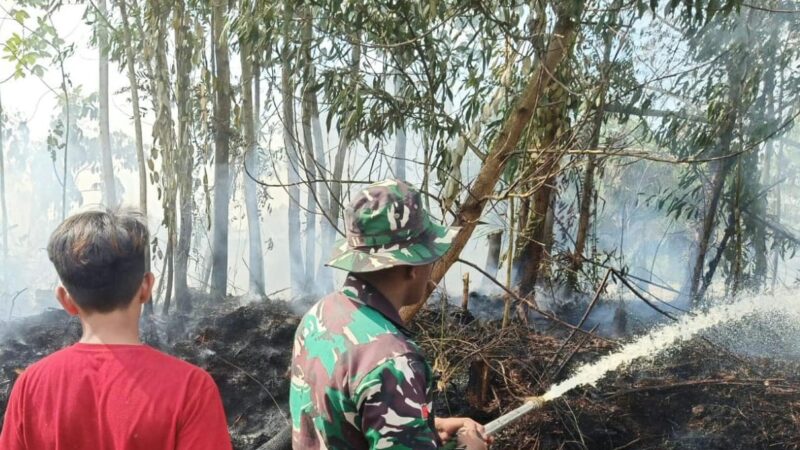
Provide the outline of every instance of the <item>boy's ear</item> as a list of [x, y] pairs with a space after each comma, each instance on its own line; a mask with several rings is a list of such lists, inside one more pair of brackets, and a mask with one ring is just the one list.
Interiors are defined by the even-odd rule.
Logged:
[[67, 313], [72, 316], [78, 315], [79, 310], [74, 300], [63, 286], [64, 285], [59, 285], [56, 289], [55, 293], [57, 299]]
[[153, 287], [155, 282], [155, 278], [152, 272], [147, 272], [144, 276], [142, 284], [140, 288], [139, 296], [140, 295], [139, 300], [141, 304], [147, 303], [151, 300]]

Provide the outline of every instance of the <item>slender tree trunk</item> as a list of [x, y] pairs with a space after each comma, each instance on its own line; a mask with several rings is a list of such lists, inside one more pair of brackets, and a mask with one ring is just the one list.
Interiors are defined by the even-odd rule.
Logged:
[[64, 158], [62, 174], [62, 220], [66, 220], [67, 202], [66, 197], [67, 187], [68, 165], [69, 147], [71, 123], [71, 111], [69, 94], [67, 86], [66, 75], [63, 65], [63, 56], [60, 60], [61, 76], [61, 88], [65, 103], [63, 112], [65, 116], [65, 122], [66, 124], [64, 134]]
[[[396, 137], [394, 158], [394, 174], [397, 179], [402, 180], [406, 180], [406, 135], [405, 128], [401, 126], [396, 133]], [[396, 95], [402, 95], [404, 90], [405, 82], [401, 75], [396, 75], [395, 77]]]
[[[317, 192], [321, 211], [319, 232], [323, 242], [322, 248], [320, 250], [320, 256], [322, 260], [318, 266], [316, 277], [316, 283], [317, 289], [321, 292], [330, 292], [333, 288], [331, 274], [332, 269], [323, 265], [327, 261], [323, 260], [330, 250], [324, 244], [326, 237], [331, 236], [335, 236], [335, 231], [329, 219], [329, 213], [331, 210], [331, 192], [328, 182], [322, 182]], [[312, 137], [319, 176], [320, 179], [329, 179], [331, 175], [325, 154], [325, 149], [321, 124], [319, 114], [317, 95], [315, 94], [311, 96], [311, 115]]]
[[[334, 168], [331, 181], [330, 208], [328, 215], [331, 227], [326, 229], [322, 243], [326, 262], [332, 250], [335, 234], [335, 229], [338, 225], [342, 206], [342, 185], [340, 181], [344, 170], [344, 165], [348, 149], [352, 140], [351, 131], [354, 114], [350, 113], [344, 118], [344, 125], [341, 129], [336, 155], [334, 162]], [[351, 63], [350, 67], [351, 87], [354, 97], [358, 95], [358, 85], [359, 69], [361, 62], [361, 50], [360, 37], [356, 35], [353, 39], [353, 46], [351, 50]], [[323, 270], [318, 284], [324, 289], [329, 290], [332, 286], [332, 275], [330, 270]]]
[[6, 199], [5, 178], [5, 165], [4, 134], [5, 117], [2, 102], [0, 98], [0, 207], [3, 219], [2, 228], [3, 256], [4, 262], [7, 261], [8, 255], [8, 216]]
[[[532, 180], [529, 184], [534, 188], [530, 210], [527, 212], [524, 231], [520, 232], [518, 257], [516, 261], [517, 277], [515, 284], [520, 295], [534, 298], [536, 284], [546, 266], [549, 232], [552, 219], [548, 224], [552, 202], [555, 195], [557, 178], [561, 156], [557, 151], [563, 147], [563, 140], [561, 136], [569, 127], [567, 112], [568, 93], [561, 83], [555, 83], [543, 92], [542, 100], [547, 106], [537, 113], [536, 119], [529, 126], [529, 138], [534, 137], [532, 144], [543, 150], [537, 157], [530, 157], [528, 164], [532, 165], [523, 176], [526, 181], [530, 176]], [[565, 71], [560, 68], [554, 75], [559, 79], [565, 79]]]
[[[533, 298], [535, 288], [546, 254], [547, 223], [546, 218], [551, 205], [551, 201], [555, 188], [559, 156], [554, 154], [538, 158], [543, 161], [541, 167], [543, 173], [546, 178], [542, 185], [536, 190], [533, 196], [533, 204], [528, 218], [525, 234], [525, 241], [517, 260], [519, 278], [516, 283], [520, 295]], [[552, 148], [549, 144], [546, 148]]]
[[[713, 177], [710, 188], [709, 199], [703, 221], [690, 282], [689, 298], [694, 306], [702, 299], [697, 296], [706, 257], [714, 229], [722, 192], [725, 184], [725, 180], [732, 165], [729, 160], [717, 160], [711, 162]], [[729, 154], [736, 123], [740, 101], [741, 79], [738, 68], [728, 67], [730, 88], [728, 102], [728, 108], [720, 134], [719, 154]]]
[[[171, 299], [174, 274], [174, 256], [176, 244], [176, 230], [177, 222], [176, 201], [177, 195], [176, 152], [174, 125], [172, 115], [171, 86], [166, 47], [168, 39], [167, 23], [170, 15], [170, 3], [157, 1], [147, 3], [151, 10], [147, 12], [150, 28], [149, 33], [153, 43], [152, 47], [155, 66], [152, 71], [155, 88], [153, 93], [156, 115], [156, 119], [153, 129], [154, 142], [159, 146], [162, 168], [160, 182], [163, 189], [162, 198], [162, 206], [164, 214], [163, 222], [167, 231], [167, 245], [168, 253], [165, 262], [165, 272], [162, 276], [167, 276], [167, 291], [164, 299]], [[165, 302], [162, 312], [165, 315], [169, 313], [170, 302]]]
[[107, 207], [113, 208], [118, 205], [116, 195], [114, 170], [110, 138], [109, 115], [108, 57], [108, 33], [106, 27], [107, 13], [106, 0], [98, 0], [97, 5], [100, 17], [97, 21], [97, 36], [99, 51], [99, 131], [102, 160], [103, 190], [104, 202]]
[[[588, 155], [583, 180], [579, 208], [578, 230], [576, 235], [575, 248], [572, 255], [572, 263], [567, 275], [567, 284], [573, 288], [577, 288], [577, 276], [582, 268], [589, 228], [589, 223], [592, 212], [591, 208], [594, 186], [594, 179], [597, 162], [595, 155]], [[607, 93], [609, 82], [611, 54], [614, 34], [614, 30], [611, 26], [607, 25], [603, 33], [604, 47], [603, 59], [600, 67], [601, 83], [597, 93], [597, 97], [592, 124], [591, 135], [588, 145], [588, 149], [597, 149], [599, 146], [604, 116], [604, 111], [607, 100]], [[621, 5], [621, 1], [615, 0], [610, 13], [610, 25], [616, 25], [618, 15]]]
[[214, 45], [214, 52], [216, 63], [214, 119], [215, 125], [215, 141], [213, 235], [212, 240], [213, 255], [212, 276], [212, 293], [217, 297], [221, 298], [227, 295], [228, 242], [228, 226], [230, 191], [229, 154], [231, 107], [231, 91], [229, 57], [227, 34], [225, 26], [225, 18], [227, 10], [227, 2], [223, 0], [214, 0], [212, 12], [213, 29], [215, 38]]
[[[778, 270], [780, 259], [780, 249], [776, 247], [773, 251], [772, 261], [773, 265], [773, 270], [771, 282], [771, 288], [774, 290], [778, 280]], [[781, 184], [776, 185], [775, 212], [775, 221], [778, 226], [781, 222], [782, 206], [782, 191]], [[777, 155], [777, 179], [781, 179], [783, 176], [783, 143], [781, 143]]]
[[[498, 230], [487, 235], [488, 247], [487, 257], [484, 269], [490, 276], [497, 278], [498, 271], [499, 267], [502, 244], [502, 231]], [[482, 287], [486, 287], [490, 285], [489, 281], [484, 278], [481, 284]]]
[[[768, 274], [768, 257], [769, 251], [767, 245], [768, 236], [764, 223], [757, 221], [753, 221], [753, 235], [755, 266], [753, 272], [752, 288], [756, 289], [765, 286]], [[774, 94], [776, 77], [774, 65], [766, 68], [764, 87], [765, 92], [762, 96], [765, 105], [758, 109], [765, 110], [765, 117], [768, 124], [775, 119], [775, 101]], [[766, 142], [765, 157], [761, 179], [754, 174], [748, 174], [756, 186], [748, 186], [748, 191], [760, 192], [762, 186], [768, 186], [771, 182], [771, 167], [774, 150], [773, 140], [771, 139]], [[750, 204], [748, 208], [756, 214], [766, 215], [768, 210], [768, 196], [764, 195], [754, 199], [755, 204]], [[743, 156], [757, 165], [759, 160], [756, 153], [754, 157], [749, 155]]]
[[727, 247], [729, 241], [733, 235], [735, 230], [735, 222], [736, 220], [733, 209], [731, 209], [729, 216], [727, 225], [722, 238], [717, 248], [716, 254], [709, 262], [708, 269], [703, 277], [702, 284], [698, 291], [697, 297], [703, 298], [712, 281], [717, 268]]
[[316, 227], [318, 198], [315, 180], [317, 176], [316, 164], [312, 134], [312, 104], [315, 94], [312, 89], [314, 82], [313, 62], [311, 56], [311, 43], [313, 36], [311, 11], [309, 7], [305, 7], [302, 12], [303, 18], [301, 42], [302, 76], [303, 77], [301, 115], [301, 127], [303, 135], [303, 152], [305, 159], [304, 166], [308, 190], [306, 205], [306, 239], [304, 259], [305, 285], [313, 291], [316, 258], [315, 251], [317, 244]]
[[731, 269], [729, 275], [728, 285], [730, 289], [728, 295], [735, 296], [742, 289], [743, 267], [743, 257], [744, 239], [742, 225], [741, 209], [742, 193], [744, 183], [744, 179], [742, 171], [742, 160], [738, 159], [735, 172], [732, 192], [730, 196], [729, 207], [732, 211], [734, 219], [734, 231], [733, 235], [734, 241], [733, 250], [731, 260]]
[[[779, 117], [784, 108], [785, 86], [785, 76], [783, 70], [780, 73], [780, 87], [779, 96], [777, 100], [777, 113], [773, 109], [773, 116], [777, 118]], [[780, 139], [776, 157], [777, 162], [776, 175], [776, 179], [781, 180], [784, 175], [784, 141]], [[774, 290], [778, 280], [778, 271], [780, 259], [780, 248], [776, 244], [773, 249], [773, 272], [771, 282], [771, 288]], [[782, 182], [776, 186], [775, 211], [775, 222], [780, 227], [782, 210]]]
[[[312, 138], [316, 162], [320, 178], [325, 179], [331, 175], [326, 162], [324, 142], [316, 92], [310, 98], [311, 118]], [[317, 190], [317, 192], [322, 211], [330, 211], [330, 192], [327, 183], [320, 184], [325, 188]], [[326, 227], [330, 228], [330, 224], [325, 216], [320, 218], [321, 224], [320, 230], [325, 230]]]
[[194, 154], [190, 132], [192, 101], [190, 93], [190, 75], [192, 64], [192, 47], [189, 41], [190, 26], [184, 0], [175, 0], [175, 16], [173, 20], [175, 44], [176, 96], [178, 119], [176, 171], [177, 171], [177, 186], [180, 198], [179, 208], [180, 216], [178, 239], [175, 254], [175, 300], [178, 311], [187, 312], [191, 309], [191, 300], [188, 288], [188, 264], [192, 238], [193, 216], [193, 180]]
[[299, 161], [295, 128], [294, 95], [295, 90], [292, 78], [292, 36], [294, 12], [294, 3], [290, 0], [284, 0], [283, 9], [283, 36], [281, 82], [282, 107], [283, 111], [283, 126], [284, 144], [287, 156], [288, 185], [287, 190], [289, 196], [288, 215], [288, 235], [290, 266], [290, 284], [293, 294], [297, 295], [302, 292], [305, 280], [302, 247], [300, 218]]
[[[526, 86], [495, 139], [472, 186], [468, 190], [467, 195], [456, 215], [455, 225], [461, 226], [447, 254], [435, 264], [431, 279], [437, 283], [442, 279], [449, 268], [457, 259], [475, 228], [485, 205], [504, 169], [510, 154], [515, 151], [523, 131], [530, 121], [532, 114], [537, 108], [542, 91], [554, 83], [553, 75], [561, 64], [571, 53], [579, 27], [578, 20], [581, 14], [581, 7], [571, 11], [560, 10], [544, 57], [530, 75]], [[403, 309], [402, 316], [406, 322], [410, 321], [425, 303], [421, 302], [416, 305]], [[429, 287], [428, 294], [433, 291]]]
[[[251, 293], [262, 297], [266, 295], [265, 288], [263, 253], [261, 238], [260, 219], [258, 208], [258, 188], [254, 180], [245, 175], [243, 180], [248, 229], [249, 251], [248, 263], [249, 275], [249, 289]], [[253, 93], [253, 67], [251, 44], [240, 38], [240, 54], [242, 73], [241, 81], [242, 101], [242, 115], [245, 151], [245, 163], [250, 170], [257, 170], [259, 163], [256, 141]]]
[[[122, 20], [123, 37], [125, 46], [125, 51], [127, 59], [126, 67], [131, 95], [131, 101], [133, 112], [136, 151], [138, 167], [139, 195], [139, 209], [143, 214], [147, 215], [147, 171], [146, 158], [144, 152], [143, 137], [139, 92], [135, 68], [135, 55], [133, 47], [130, 27], [126, 3], [125, 1], [119, 1], [118, 4]], [[149, 271], [149, 257], [147, 263]]]
[[162, 273], [162, 280], [166, 280], [166, 288], [164, 296], [164, 302], [162, 306], [162, 314], [168, 316], [171, 305], [173, 287], [174, 271], [174, 251], [175, 247], [174, 230], [168, 230], [169, 233], [167, 247], [165, 254], [164, 273]]
[[709, 199], [702, 225], [692, 274], [690, 290], [690, 297], [695, 304], [699, 299], [697, 296], [702, 273], [713, 230], [721, 196], [728, 170], [727, 165], [723, 162], [713, 163], [713, 177], [710, 188]]
[[[127, 74], [129, 83], [134, 125], [135, 143], [138, 167], [139, 195], [139, 210], [146, 217], [148, 213], [147, 206], [147, 165], [144, 150], [139, 91], [136, 73], [136, 65], [126, 1], [121, 0], [117, 2], [121, 14], [123, 36], [125, 48]], [[145, 248], [145, 271], [149, 272], [151, 267], [150, 245]], [[145, 314], [150, 315], [153, 311], [152, 301], [145, 304]]]
[[578, 228], [576, 238], [575, 249], [572, 256], [572, 263], [568, 275], [568, 284], [573, 287], [577, 287], [577, 276], [581, 269], [583, 264], [586, 245], [588, 235], [594, 186], [594, 176], [596, 164], [596, 159], [594, 155], [590, 155], [587, 159], [583, 180], [580, 200]]

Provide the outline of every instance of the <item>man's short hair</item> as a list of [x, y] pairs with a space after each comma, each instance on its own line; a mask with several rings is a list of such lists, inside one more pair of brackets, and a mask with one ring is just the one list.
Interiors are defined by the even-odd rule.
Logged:
[[68, 218], [58, 226], [51, 236], [47, 248], [49, 260], [53, 263], [63, 285], [80, 308], [87, 311], [104, 313], [127, 307], [133, 299], [144, 278], [146, 250], [149, 243], [149, 233], [144, 216], [134, 209], [111, 210], [105, 209], [78, 213]]

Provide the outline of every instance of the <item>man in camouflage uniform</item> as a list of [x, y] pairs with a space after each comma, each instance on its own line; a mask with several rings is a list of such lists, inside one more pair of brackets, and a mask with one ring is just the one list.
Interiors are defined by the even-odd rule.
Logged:
[[430, 277], [433, 263], [448, 250], [457, 229], [443, 227], [432, 222], [422, 205], [420, 193], [403, 182], [388, 180], [367, 187], [359, 192], [345, 212], [346, 239], [337, 245], [329, 265], [350, 272], [341, 291], [327, 296], [314, 305], [303, 318], [296, 333], [293, 353], [290, 404], [292, 419], [292, 440], [294, 449], [431, 449], [441, 447], [444, 441], [454, 440], [468, 449], [485, 449], [482, 426], [468, 418], [435, 419], [431, 411], [432, 371], [404, 326], [399, 314], [399, 308], [422, 301]]

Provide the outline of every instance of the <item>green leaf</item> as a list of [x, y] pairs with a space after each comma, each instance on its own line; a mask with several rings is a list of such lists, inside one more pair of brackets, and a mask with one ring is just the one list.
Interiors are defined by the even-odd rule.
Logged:
[[19, 9], [21, 10], [11, 10], [11, 12], [10, 12], [13, 17], [15, 21], [22, 25], [26, 19], [30, 17], [28, 13], [24, 10]]

